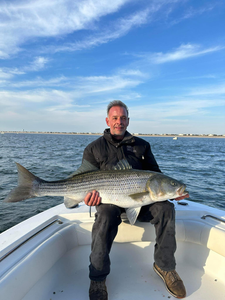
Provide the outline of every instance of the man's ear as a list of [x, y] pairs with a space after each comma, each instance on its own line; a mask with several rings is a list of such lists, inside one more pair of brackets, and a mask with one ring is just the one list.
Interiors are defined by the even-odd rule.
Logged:
[[111, 127], [110, 126], [110, 123], [108, 117], [106, 117], [106, 120], [105, 118], [107, 126]]

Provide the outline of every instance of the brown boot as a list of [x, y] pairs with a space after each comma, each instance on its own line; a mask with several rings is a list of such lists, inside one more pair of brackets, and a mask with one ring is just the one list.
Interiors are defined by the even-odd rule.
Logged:
[[165, 283], [167, 289], [169, 293], [173, 295], [175, 297], [181, 299], [186, 297], [186, 291], [183, 282], [176, 271], [175, 270], [171, 271], [165, 271], [161, 270], [154, 262], [153, 268], [156, 273], [162, 278]]
[[91, 280], [89, 292], [89, 296], [90, 300], [108, 300], [108, 296], [107, 289], [105, 284], [105, 280], [103, 281], [93, 281]]

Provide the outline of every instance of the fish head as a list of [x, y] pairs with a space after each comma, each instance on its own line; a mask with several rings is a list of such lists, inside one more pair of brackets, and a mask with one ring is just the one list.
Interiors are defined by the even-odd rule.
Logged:
[[189, 194], [186, 190], [186, 185], [181, 182], [177, 180], [160, 173], [157, 173], [152, 176], [151, 176], [147, 182], [147, 190], [149, 191], [151, 199], [154, 201], [163, 201], [169, 199], [173, 199]]

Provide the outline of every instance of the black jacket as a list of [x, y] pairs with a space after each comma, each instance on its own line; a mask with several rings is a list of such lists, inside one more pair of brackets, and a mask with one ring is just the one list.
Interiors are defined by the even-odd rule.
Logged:
[[132, 167], [134, 169], [140, 169], [161, 172], [157, 163], [151, 151], [150, 144], [146, 141], [142, 139], [132, 135], [126, 131], [125, 135], [122, 141], [116, 141], [110, 133], [110, 129], [106, 129], [103, 136], [97, 139], [91, 143], [86, 147], [84, 151], [83, 158], [101, 170], [108, 170], [117, 164], [117, 162], [123, 159], [126, 159]]

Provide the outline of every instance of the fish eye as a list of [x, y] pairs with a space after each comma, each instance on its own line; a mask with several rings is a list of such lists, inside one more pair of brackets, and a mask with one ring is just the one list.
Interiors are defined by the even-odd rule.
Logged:
[[171, 181], [171, 185], [174, 186], [176, 186], [177, 185], [175, 181]]

